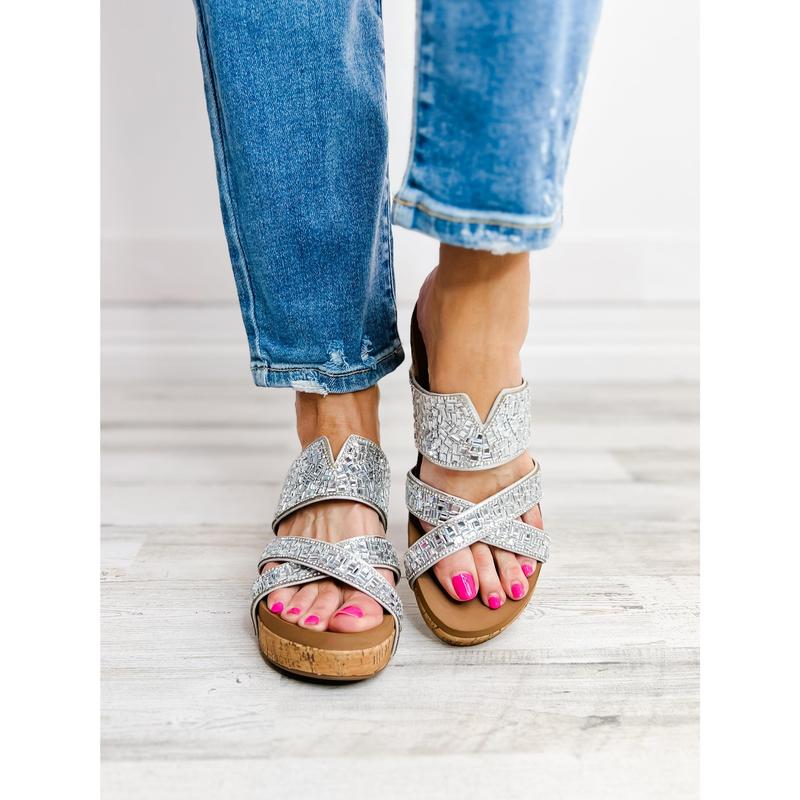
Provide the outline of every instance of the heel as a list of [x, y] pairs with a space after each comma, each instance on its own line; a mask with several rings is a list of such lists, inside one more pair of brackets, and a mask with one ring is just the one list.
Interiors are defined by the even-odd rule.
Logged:
[[411, 317], [410, 332], [410, 339], [412, 358], [412, 363], [411, 372], [416, 381], [425, 389], [429, 389], [430, 384], [429, 379], [428, 360], [426, 348], [418, 322], [417, 309], [416, 303]]

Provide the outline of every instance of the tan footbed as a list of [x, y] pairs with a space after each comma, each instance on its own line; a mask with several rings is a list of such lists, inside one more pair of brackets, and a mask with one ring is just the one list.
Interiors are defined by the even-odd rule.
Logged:
[[373, 629], [356, 633], [342, 633], [310, 630], [284, 620], [269, 611], [263, 600], [258, 606], [257, 619], [259, 648], [268, 662], [280, 669], [299, 676], [328, 681], [355, 681], [372, 677], [382, 670], [390, 660], [396, 631], [393, 618], [389, 614], [385, 614], [381, 623]]
[[[490, 609], [481, 602], [480, 596], [464, 602], [453, 600], [440, 585], [431, 569], [422, 574], [412, 587], [423, 619], [435, 635], [450, 645], [467, 646], [479, 644], [496, 636], [508, 627], [523, 611], [532, 597], [541, 570], [542, 564], [537, 562], [534, 572], [528, 578], [529, 590], [522, 600], [509, 599], [498, 609]], [[412, 315], [411, 329], [412, 368], [415, 378], [423, 388], [429, 389], [428, 361], [425, 346], [418, 324], [415, 305]], [[410, 546], [425, 534], [417, 519], [409, 514], [408, 541]], [[419, 454], [415, 471], [418, 476], [422, 457]]]

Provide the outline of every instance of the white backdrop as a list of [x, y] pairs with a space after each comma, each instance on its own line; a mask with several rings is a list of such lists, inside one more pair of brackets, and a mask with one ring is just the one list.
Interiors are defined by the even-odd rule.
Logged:
[[[563, 301], [695, 301], [697, 294], [698, 155], [698, 13], [694, 0], [606, 0], [586, 87], [568, 178], [564, 229], [555, 247], [538, 255], [535, 288], [539, 299]], [[153, 301], [157, 302], [232, 301], [234, 296], [217, 199], [211, 143], [205, 109], [191, 0], [103, 0], [102, 177], [103, 297], [108, 302]], [[390, 127], [390, 170], [394, 187], [400, 182], [407, 158], [413, 84], [415, 1], [384, 0]], [[395, 228], [398, 292], [402, 300], [414, 297], [422, 275], [435, 263], [436, 243], [420, 235]]]

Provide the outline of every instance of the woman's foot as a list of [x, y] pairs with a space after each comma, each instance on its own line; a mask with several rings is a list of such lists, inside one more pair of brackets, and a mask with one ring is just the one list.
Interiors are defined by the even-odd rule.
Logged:
[[[322, 580], [299, 586], [284, 587], [273, 592], [266, 598], [267, 608], [286, 621], [317, 631], [354, 632], [367, 630], [380, 624], [385, 610], [374, 600], [363, 593], [332, 580]], [[296, 394], [297, 431], [303, 448], [322, 435], [328, 437], [335, 457], [350, 434], [357, 434], [379, 443], [378, 404], [378, 388], [374, 387], [360, 392], [325, 396], [303, 393]], [[315, 503], [296, 511], [283, 521], [278, 528], [278, 536], [300, 536], [332, 542], [363, 535], [385, 535], [378, 513], [362, 503], [340, 500], [330, 500]], [[394, 586], [394, 574], [381, 568], [380, 572]], [[264, 566], [264, 572], [278, 565], [273, 563]]]
[[[486, 252], [441, 245], [439, 266], [425, 280], [417, 305], [417, 319], [427, 352], [430, 390], [439, 393], [466, 392], [484, 422], [500, 389], [521, 385], [520, 351], [527, 333], [530, 280], [528, 253], [498, 256]], [[438, 562], [432, 569], [440, 584], [454, 600], [467, 601], [479, 596], [483, 604], [492, 609], [499, 608], [507, 601], [524, 599], [529, 590], [528, 578], [535, 571], [536, 561], [481, 543], [477, 543]], [[508, 464], [478, 472], [452, 471], [423, 459], [419, 477], [431, 486], [473, 502], [479, 502], [523, 477], [533, 466], [533, 459], [526, 452]], [[539, 506], [524, 514], [521, 520], [539, 528], [543, 527]], [[432, 527], [423, 523], [425, 531]]]

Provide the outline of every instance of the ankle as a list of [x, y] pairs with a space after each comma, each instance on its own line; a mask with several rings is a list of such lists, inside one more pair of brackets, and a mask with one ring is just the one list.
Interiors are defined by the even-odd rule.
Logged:
[[305, 447], [319, 436], [327, 436], [336, 455], [349, 435], [356, 434], [379, 444], [380, 440], [378, 410], [379, 394], [377, 385], [362, 391], [342, 394], [330, 394], [323, 396], [317, 394], [297, 392], [295, 401], [297, 430], [301, 445]]
[[441, 243], [439, 251], [439, 263], [437, 273], [437, 279], [442, 286], [451, 287], [468, 287], [480, 284], [487, 290], [493, 292], [508, 290], [515, 293], [518, 289], [520, 281], [528, 282], [530, 257], [528, 252], [514, 253], [499, 255], [487, 251], [463, 248]]
[[465, 391], [472, 399], [481, 417], [486, 415], [497, 394], [502, 388], [519, 385], [522, 379], [520, 353], [528, 329], [528, 307], [530, 284], [529, 259], [527, 253], [502, 256], [443, 245], [440, 252], [440, 264], [429, 276], [422, 288], [418, 305], [418, 318], [428, 358], [430, 388], [437, 392]]

